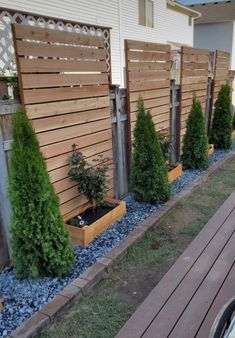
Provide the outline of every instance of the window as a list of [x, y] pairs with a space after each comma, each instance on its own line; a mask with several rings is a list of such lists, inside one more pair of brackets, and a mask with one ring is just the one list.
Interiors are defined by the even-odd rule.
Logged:
[[154, 26], [154, 4], [152, 0], [139, 0], [139, 23], [140, 25], [153, 28]]
[[188, 22], [189, 26], [192, 26], [192, 17], [190, 15], [189, 18]]

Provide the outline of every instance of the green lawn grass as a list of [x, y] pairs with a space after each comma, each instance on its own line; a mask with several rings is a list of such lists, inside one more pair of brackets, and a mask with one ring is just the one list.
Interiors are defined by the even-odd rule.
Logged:
[[85, 338], [113, 338], [121, 327], [128, 319], [138, 306], [166, 272], [177, 258], [212, 216], [219, 207], [235, 188], [235, 159], [227, 161], [213, 176], [187, 199], [174, 207], [166, 218], [155, 228], [147, 233], [137, 244], [130, 248], [126, 255], [116, 267], [108, 274], [106, 278], [99, 282], [89, 295], [77, 302], [70, 311], [48, 330], [37, 337], [40, 338], [64, 338], [68, 337]]

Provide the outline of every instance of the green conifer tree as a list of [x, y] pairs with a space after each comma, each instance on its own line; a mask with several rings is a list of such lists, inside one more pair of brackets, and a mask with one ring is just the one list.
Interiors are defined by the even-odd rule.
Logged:
[[184, 136], [183, 145], [183, 164], [187, 169], [194, 168], [208, 168], [208, 140], [205, 125], [205, 123], [200, 102], [196, 97], [194, 97], [192, 107], [190, 112], [188, 118], [186, 126], [186, 132]]
[[168, 181], [167, 168], [163, 156], [161, 147], [150, 112], [145, 110], [143, 101], [139, 98], [138, 107], [137, 120], [134, 131], [133, 155], [131, 173], [131, 189], [135, 198], [139, 201], [153, 203], [159, 201], [165, 201], [169, 199], [171, 195], [171, 186]]
[[216, 148], [227, 149], [231, 147], [232, 142], [231, 138], [232, 128], [231, 100], [230, 90], [230, 86], [227, 84], [222, 85], [218, 95], [218, 97], [215, 103], [215, 107], [213, 119], [212, 124], [210, 142], [214, 144]]
[[64, 225], [63, 219], [59, 211], [59, 202], [49, 178], [45, 163], [41, 153], [37, 139], [31, 123], [23, 110], [18, 110], [13, 117], [13, 140], [10, 167], [9, 184], [9, 192], [12, 212], [11, 235], [12, 239], [13, 263], [15, 267], [18, 278], [35, 278], [41, 276], [62, 276], [70, 272], [74, 259], [74, 255], [72, 247], [69, 241], [68, 233]]

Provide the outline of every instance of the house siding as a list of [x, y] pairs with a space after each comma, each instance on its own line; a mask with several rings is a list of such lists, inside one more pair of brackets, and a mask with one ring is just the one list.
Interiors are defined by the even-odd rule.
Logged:
[[164, 43], [170, 41], [189, 45], [193, 46], [193, 26], [188, 26], [188, 16], [167, 8], [166, 5], [166, 0], [154, 0], [154, 29], [138, 25], [138, 0], [89, 0], [69, 0], [65, 1], [59, 0], [42, 0], [33, 2], [32, 0], [1, 0], [1, 7], [28, 12], [36, 13], [42, 15], [56, 17], [67, 20], [71, 20], [91, 24], [111, 27], [111, 49], [112, 71], [112, 83], [124, 85], [124, 79], [123, 68], [125, 67], [124, 54], [124, 39], [130, 39], [153, 42]]
[[[231, 63], [231, 69], [234, 70], [235, 70], [235, 40], [234, 42], [235, 34], [235, 21], [232, 23], [233, 27], [232, 43]], [[235, 97], [235, 92], [234, 95]]]
[[[195, 25], [194, 32], [194, 46], [200, 48], [208, 48], [212, 50], [217, 50], [215, 49], [226, 51], [230, 53], [230, 69], [235, 69], [235, 43], [234, 39], [235, 35], [235, 22], [225, 22], [223, 23], [215, 23], [201, 24]], [[232, 97], [233, 111], [235, 108], [235, 80], [232, 85], [233, 89]]]
[[232, 44], [233, 38], [233, 32], [234, 28], [232, 22], [223, 23], [205, 24], [195, 25], [194, 32], [194, 46], [198, 48], [207, 48], [213, 50], [217, 49], [229, 52], [232, 56], [233, 48]]

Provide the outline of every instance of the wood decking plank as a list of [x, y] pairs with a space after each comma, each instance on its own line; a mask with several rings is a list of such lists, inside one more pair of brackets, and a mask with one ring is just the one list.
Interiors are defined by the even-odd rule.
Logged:
[[144, 333], [150, 324], [161, 310], [180, 283], [184, 279], [188, 272], [195, 263], [201, 253], [220, 229], [225, 219], [225, 215], [230, 214], [234, 207], [235, 192], [223, 204], [205, 226], [189, 246], [165, 275], [159, 283], [156, 288], [153, 289], [150, 294], [140, 306], [129, 320], [123, 327], [117, 335], [116, 338], [140, 338]]
[[[228, 275], [234, 262], [234, 248], [235, 234], [233, 233], [232, 237], [231, 237], [223, 251], [216, 261], [198, 290], [183, 313], [180, 319], [175, 327], [169, 336], [170, 338], [177, 337], [187, 338], [188, 337], [194, 337], [199, 329], [210, 306]], [[235, 218], [233, 213], [233, 223]]]
[[196, 338], [203, 338], [208, 337], [212, 326], [217, 315], [222, 308], [224, 304], [225, 304], [229, 301], [231, 297], [235, 296], [235, 287], [234, 289], [235, 281], [235, 263], [220, 290], [218, 294], [211, 305], [209, 310], [204, 319], [203, 322], [196, 335]]
[[[159, 338], [169, 337], [171, 329], [175, 326], [187, 306], [191, 300], [192, 296], [195, 294], [205, 278], [208, 272], [224, 249], [231, 236], [234, 232], [234, 227], [235, 211], [234, 209], [230, 217], [225, 221], [216, 234], [201, 253], [196, 262], [188, 272], [184, 279], [176, 289], [167, 302], [164, 307], [156, 317], [142, 338], [150, 338], [154, 337], [154, 332], [157, 332]], [[175, 337], [187, 338], [192, 336], [180, 336], [175, 335]], [[196, 319], [194, 317], [194, 325]], [[235, 239], [234, 235], [233, 239]]]

